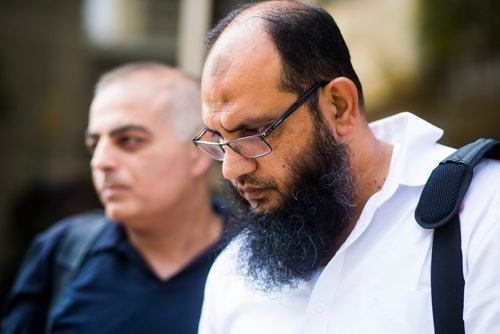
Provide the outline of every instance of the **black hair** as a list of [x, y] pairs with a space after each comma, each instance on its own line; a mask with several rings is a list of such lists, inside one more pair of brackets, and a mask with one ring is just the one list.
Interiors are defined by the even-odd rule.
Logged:
[[[356, 86], [358, 93], [358, 101], [361, 109], [365, 108], [361, 83], [351, 63], [349, 50], [335, 21], [329, 13], [318, 7], [294, 1], [281, 1], [283, 5], [269, 6], [262, 10], [256, 10], [256, 16], [264, 20], [264, 29], [269, 35], [275, 44], [282, 61], [282, 86], [286, 90], [297, 94], [301, 94], [314, 83], [320, 81], [328, 81], [341, 76], [349, 78]], [[225, 17], [209, 32], [207, 40], [207, 49], [210, 50], [222, 33], [234, 19], [250, 8], [259, 4], [251, 3], [242, 6], [232, 11]]]

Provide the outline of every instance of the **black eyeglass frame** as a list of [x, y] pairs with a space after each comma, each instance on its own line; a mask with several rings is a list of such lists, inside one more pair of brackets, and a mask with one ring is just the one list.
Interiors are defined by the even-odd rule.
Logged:
[[[282, 122], [292, 114], [306, 101], [308, 97], [320, 87], [325, 86], [329, 81], [319, 81], [314, 84], [303, 94], [278, 118], [263, 132], [259, 134], [237, 138], [233, 140], [223, 143], [219, 143], [204, 141], [200, 140], [207, 131], [209, 131], [206, 127], [202, 128], [198, 134], [192, 139], [193, 143], [217, 161], [224, 161], [224, 156], [221, 158], [216, 157], [213, 152], [210, 152], [203, 148], [203, 145], [218, 146], [225, 155], [225, 150], [223, 146], [229, 146], [233, 151], [246, 158], [254, 159], [255, 158], [259, 158], [267, 155], [272, 152], [272, 148], [265, 140]], [[260, 139], [268, 147], [267, 151], [260, 154], [250, 156], [242, 153], [242, 152], [230, 145], [242, 141], [255, 140], [253, 139]]]

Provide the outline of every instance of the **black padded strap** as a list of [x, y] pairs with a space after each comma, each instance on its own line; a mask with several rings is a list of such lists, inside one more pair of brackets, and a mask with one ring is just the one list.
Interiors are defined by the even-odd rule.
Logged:
[[492, 139], [486, 139], [482, 138], [461, 148], [440, 163], [432, 172], [423, 190], [415, 212], [415, 218], [422, 227], [429, 229], [434, 229], [431, 270], [432, 299], [435, 334], [465, 333], [463, 317], [464, 293], [464, 283], [462, 260], [460, 224], [459, 219], [459, 208], [472, 179], [473, 169], [483, 157], [500, 159], [500, 142]]
[[500, 159], [500, 142], [492, 139], [486, 139], [482, 138], [461, 148], [442, 161], [432, 172], [424, 188], [415, 212], [415, 217], [418, 223], [423, 227], [429, 229], [437, 228], [448, 222], [455, 216], [471, 182], [473, 173], [473, 169], [480, 159], [484, 157]]
[[74, 278], [82, 264], [89, 250], [104, 228], [107, 223], [104, 213], [99, 210], [83, 214], [75, 217], [57, 250], [54, 265], [54, 276], [53, 287], [46, 324], [45, 333], [51, 333], [52, 329], [54, 311], [63, 300], [66, 289], [70, 284]]
[[431, 273], [432, 290], [431, 292], [433, 309], [434, 326], [436, 334], [454, 334], [465, 333], [463, 317], [464, 291], [464, 282], [462, 264], [461, 235], [458, 215], [455, 215], [449, 224], [446, 224], [434, 230], [433, 248], [432, 252]]

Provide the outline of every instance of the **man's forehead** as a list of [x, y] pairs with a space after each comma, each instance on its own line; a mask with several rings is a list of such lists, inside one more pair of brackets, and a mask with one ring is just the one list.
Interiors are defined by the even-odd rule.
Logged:
[[125, 81], [112, 83], [104, 87], [97, 92], [92, 102], [90, 110], [91, 113], [107, 113], [108, 110], [121, 109], [128, 111], [135, 109], [139, 110], [143, 113], [163, 108], [163, 106], [168, 106], [170, 100], [170, 96], [162, 91], [162, 86], [157, 83], [125, 80]]
[[237, 19], [226, 28], [212, 46], [206, 60], [202, 76], [217, 77], [225, 76], [229, 69], [233, 68], [239, 61], [248, 60], [249, 54], [256, 58], [264, 49], [264, 47], [274, 49], [274, 45], [270, 41], [270, 37], [263, 29], [262, 19], [256, 18], [249, 18], [247, 19]]
[[103, 127], [109, 130], [129, 124], [141, 125], [145, 127], [160, 123], [163, 120], [168, 120], [166, 115], [168, 115], [167, 111], [165, 107], [167, 101], [163, 101], [163, 97], [152, 95], [146, 90], [142, 91], [138, 86], [138, 90], [125, 89], [118, 85], [115, 87], [107, 87], [97, 94], [92, 103], [89, 114], [89, 128], [95, 129]]
[[239, 122], [242, 118], [244, 116], [242, 111], [236, 110], [233, 103], [213, 101], [202, 105], [202, 117], [204, 122], [209, 129], [214, 130], [226, 130]]
[[296, 94], [283, 90], [278, 80], [275, 81], [268, 80], [258, 82], [254, 85], [239, 89], [242, 87], [231, 87], [226, 95], [227, 99], [219, 98], [215, 93], [213, 99], [205, 98], [202, 104], [202, 117], [205, 124], [209, 129], [218, 131], [222, 129], [227, 132], [236, 131], [246, 129], [254, 129], [268, 124], [280, 116], [296, 98]]
[[209, 129], [214, 131], [231, 133], [246, 129], [254, 128], [257, 126], [262, 126], [267, 123], [274, 120], [274, 116], [271, 114], [266, 112], [262, 109], [253, 109], [248, 110], [239, 108], [232, 108], [228, 105], [218, 110], [204, 107], [203, 114], [203, 119], [206, 125]]
[[257, 89], [263, 85], [271, 85], [275, 87], [281, 83], [281, 60], [277, 51], [273, 43], [268, 36], [263, 33], [253, 37], [251, 42], [246, 43], [240, 40], [234, 40], [227, 44], [227, 47], [215, 47], [208, 56], [202, 74], [202, 97], [204, 102], [223, 101], [230, 101], [232, 98], [231, 94], [241, 95], [245, 93], [245, 91]]
[[232, 130], [243, 127], [259, 125], [269, 114], [269, 109], [274, 103], [273, 99], [280, 90], [281, 82], [281, 60], [274, 44], [269, 36], [262, 28], [262, 20], [253, 17], [240, 20], [235, 24], [230, 25], [220, 36], [213, 46], [206, 60], [202, 75], [202, 114], [204, 122], [208, 128]]
[[212, 46], [207, 57], [203, 71], [203, 76], [219, 76], [224, 75], [231, 66], [231, 62], [238, 58], [241, 54], [246, 61], [260, 52], [267, 49], [276, 49], [271, 37], [268, 33], [266, 27], [268, 20], [265, 13], [270, 10], [282, 7], [287, 7], [294, 8], [297, 4], [284, 2], [264, 2], [257, 3], [237, 15], [222, 31]]

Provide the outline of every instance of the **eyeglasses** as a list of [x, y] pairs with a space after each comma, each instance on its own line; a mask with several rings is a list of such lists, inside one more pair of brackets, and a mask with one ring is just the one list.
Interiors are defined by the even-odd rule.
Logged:
[[302, 95], [277, 119], [263, 132], [256, 135], [242, 137], [224, 143], [220, 143], [221, 138], [216, 134], [204, 127], [193, 139], [194, 144], [214, 159], [218, 161], [223, 161], [225, 156], [225, 151], [224, 146], [230, 147], [233, 151], [246, 158], [257, 158], [265, 156], [272, 152], [272, 148], [265, 140], [282, 122], [301, 106], [314, 91], [320, 87], [326, 85], [327, 81], [321, 81], [316, 83], [312, 86]]

